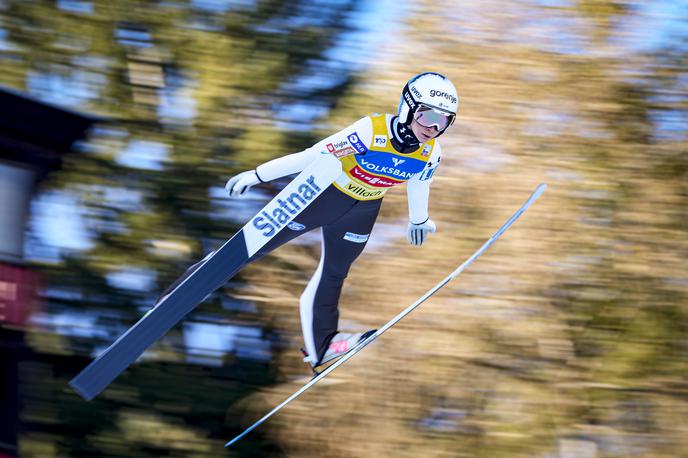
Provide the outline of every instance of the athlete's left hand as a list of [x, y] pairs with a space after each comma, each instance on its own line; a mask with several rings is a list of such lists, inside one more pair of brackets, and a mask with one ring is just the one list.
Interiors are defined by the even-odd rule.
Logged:
[[436, 233], [436, 225], [432, 220], [428, 219], [424, 222], [419, 224], [415, 224], [409, 221], [407, 232], [407, 237], [410, 244], [415, 246], [419, 246], [424, 243], [428, 236], [428, 232], [432, 233]]

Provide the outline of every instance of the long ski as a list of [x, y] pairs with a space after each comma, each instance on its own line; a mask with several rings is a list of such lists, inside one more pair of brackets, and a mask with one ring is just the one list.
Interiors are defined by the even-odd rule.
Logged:
[[415, 302], [409, 306], [342, 357], [317, 375], [298, 390], [256, 422], [233, 439], [225, 444], [226, 448], [234, 444], [291, 402], [347, 361], [401, 320], [462, 272], [491, 246], [540, 196], [547, 188], [546, 184], [542, 182], [534, 191], [525, 203], [468, 259]]
[[75, 377], [68, 384], [87, 401], [94, 398], [139, 357], [149, 347], [160, 338], [218, 287], [235, 275], [247, 262], [258, 251], [300, 213], [338, 177], [342, 170], [340, 160], [329, 154], [322, 154], [298, 175], [237, 233], [203, 261], [200, 266]]

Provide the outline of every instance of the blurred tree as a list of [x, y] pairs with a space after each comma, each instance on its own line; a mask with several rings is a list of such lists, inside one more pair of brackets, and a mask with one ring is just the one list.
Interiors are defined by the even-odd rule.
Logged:
[[[67, 380], [152, 305], [156, 295], [192, 262], [230, 236], [243, 221], [236, 207], [224, 205], [220, 190], [228, 176], [272, 157], [301, 149], [314, 139], [307, 130], [336, 103], [354, 81], [349, 62], [341, 61], [331, 52], [344, 32], [357, 28], [347, 19], [362, 3], [356, 0], [334, 2], [293, 0], [240, 2], [216, 1], [70, 1], [42, 2], [9, 0], [0, 5], [3, 71], [0, 82], [53, 102], [110, 117], [67, 163], [49, 192], [76, 202], [87, 230], [86, 249], [66, 250], [58, 263], [46, 263], [48, 316], [41, 319], [54, 327], [35, 331], [30, 340], [36, 352], [34, 363], [26, 365], [23, 375], [24, 416], [22, 449], [28, 455], [91, 456], [216, 456], [219, 445], [237, 428], [241, 411], [226, 418], [226, 409], [240, 397], [278, 378], [269, 356], [280, 349], [280, 340], [265, 317], [251, 305], [217, 296], [182, 327], [176, 329], [96, 401], [85, 403], [66, 387]], [[211, 339], [198, 328], [219, 332], [231, 355], [206, 354], [207, 364], [191, 364], [205, 345], [188, 343], [192, 338]], [[257, 435], [247, 456], [280, 456], [279, 448]], [[327, 82], [314, 87], [310, 79]], [[62, 222], [57, 220], [46, 223], [58, 227]]]
[[[362, 114], [357, 110], [388, 111], [407, 77], [420, 71], [439, 70], [456, 83], [461, 101], [456, 127], [442, 138], [443, 161], [432, 188], [431, 212], [440, 230], [421, 251], [407, 250], [401, 229], [375, 231], [368, 249], [351, 272], [341, 306], [343, 320], [377, 327], [439, 279], [475, 248], [508, 216], [537, 182], [548, 181], [551, 188], [516, 227], [461, 278], [347, 366], [346, 382], [308, 396], [309, 413], [287, 410], [272, 420], [276, 436], [296, 456], [384, 456], [576, 457], [681, 456], [688, 445], [688, 394], [685, 384], [688, 288], [685, 271], [688, 243], [686, 231], [686, 151], [688, 111], [685, 26], [666, 36], [651, 19], [672, 15], [677, 22], [685, 17], [685, 7], [624, 1], [489, 2], [417, 1], [410, 8], [405, 27], [384, 45], [377, 62], [331, 116], [332, 123], [340, 125]], [[379, 225], [403, 226], [406, 211], [404, 192], [393, 191], [386, 197]], [[289, 276], [265, 276], [267, 269], [258, 265], [252, 274], [272, 290], [289, 289]], [[312, 269], [313, 259], [300, 260], [301, 270]], [[294, 260], [297, 249], [277, 256]], [[276, 403], [283, 394], [275, 390], [270, 399]]]
[[[517, 226], [457, 282], [351, 362], [342, 383], [318, 388], [255, 432], [237, 453], [276, 456], [275, 442], [292, 456], [435, 456], [534, 457], [681, 456], [688, 447], [688, 396], [685, 383], [688, 287], [685, 276], [686, 236], [687, 49], [684, 26], [665, 37], [654, 21], [662, 4], [683, 18], [686, 11], [672, 2], [591, 1], [467, 2], [417, 0], [407, 7], [406, 25], [381, 44], [369, 71], [355, 80], [325, 56], [343, 22], [334, 12], [353, 5], [261, 2], [218, 12], [199, 6], [213, 2], [105, 3], [60, 1], [57, 7], [38, 2], [4, 2], [3, 26], [8, 33], [0, 82], [37, 91], [38, 82], [104, 90], [66, 90], [83, 105], [116, 118], [68, 166], [59, 185], [87, 205], [93, 245], [87, 255], [70, 256], [53, 273], [51, 306], [99, 312], [100, 329], [112, 329], [97, 340], [34, 332], [35, 346], [49, 356], [30, 378], [26, 443], [56, 453], [130, 455], [210, 455], [218, 449], [189, 435], [227, 437], [241, 415], [254, 420], [294, 389], [274, 374], [300, 372], [296, 355], [274, 352], [273, 365], [228, 360], [219, 369], [181, 363], [179, 329], [154, 350], [158, 363], [137, 365], [94, 404], [84, 404], [65, 388], [66, 380], [87, 361], [70, 356], [110, 342], [185, 265], [236, 228], [215, 216], [241, 207], [222, 208], [212, 191], [231, 173], [314, 140], [305, 128], [341, 127], [369, 111], [392, 110], [404, 80], [418, 71], [440, 70], [455, 82], [462, 98], [456, 127], [442, 139], [444, 158], [432, 191], [431, 210], [440, 230], [422, 250], [410, 250], [403, 241], [404, 192], [390, 192], [369, 248], [351, 272], [341, 306], [344, 324], [379, 325], [431, 285], [487, 237], [540, 180], [549, 182], [550, 190]], [[232, 283], [232, 296], [259, 301], [259, 315], [237, 305], [229, 315], [219, 297], [192, 321], [216, 322], [218, 317], [296, 331], [295, 296], [316, 264], [317, 249], [291, 245], [243, 274], [259, 291]], [[154, 271], [152, 284], [138, 291], [120, 287], [111, 277], [135, 266], [141, 278]], [[58, 366], [56, 349], [64, 349], [65, 356]], [[305, 85], [298, 77], [319, 74]], [[231, 404], [225, 426], [220, 418]], [[199, 390], [202, 374], [211, 374]]]

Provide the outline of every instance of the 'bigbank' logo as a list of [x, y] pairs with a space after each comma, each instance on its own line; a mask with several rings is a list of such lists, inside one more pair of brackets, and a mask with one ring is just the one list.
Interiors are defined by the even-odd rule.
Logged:
[[283, 200], [278, 199], [271, 205], [263, 209], [252, 221], [253, 226], [257, 229], [263, 231], [262, 236], [269, 237], [288, 223], [292, 216], [297, 214], [301, 210], [302, 206], [306, 206], [321, 190], [315, 182], [315, 177], [311, 175], [304, 183], [298, 185], [296, 192], [292, 193]]

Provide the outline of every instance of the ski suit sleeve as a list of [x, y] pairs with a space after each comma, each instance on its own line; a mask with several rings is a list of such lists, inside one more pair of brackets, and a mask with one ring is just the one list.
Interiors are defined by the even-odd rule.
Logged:
[[410, 178], [407, 183], [407, 191], [409, 211], [409, 221], [414, 224], [421, 224], [428, 220], [428, 204], [430, 189], [430, 184], [441, 159], [441, 148], [439, 142], [436, 142], [431, 156], [425, 168]]
[[266, 182], [302, 171], [302, 170], [320, 154], [334, 153], [335, 151], [349, 147], [356, 148], [352, 144], [349, 139], [354, 133], [363, 145], [369, 145], [372, 138], [372, 122], [368, 116], [362, 118], [338, 132], [320, 141], [311, 147], [299, 152], [287, 155], [264, 163], [256, 167], [256, 173], [260, 182]]

